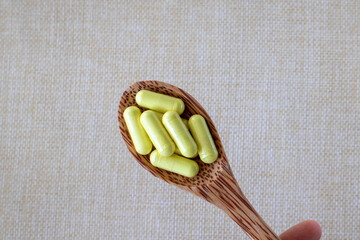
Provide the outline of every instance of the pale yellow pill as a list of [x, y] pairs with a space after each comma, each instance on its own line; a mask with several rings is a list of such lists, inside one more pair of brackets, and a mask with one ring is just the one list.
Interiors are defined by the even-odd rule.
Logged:
[[[162, 121], [162, 118], [164, 114], [159, 112], [154, 111], [154, 112], [160, 121]], [[182, 156], [183, 156], [178, 147], [176, 147], [175, 150], [175, 154]], [[185, 126], [189, 129], [188, 122], [188, 120], [181, 118]], [[198, 155], [197, 151], [194, 156], [193, 156], [189, 158], [193, 158], [197, 156]]]
[[152, 144], [147, 134], [142, 126], [140, 122], [140, 117], [141, 113], [140, 109], [134, 106], [133, 106], [126, 108], [123, 114], [124, 119], [135, 148], [136, 152], [142, 155], [144, 155], [149, 154], [152, 149]]
[[178, 155], [182, 155], [178, 147], [176, 147], [174, 153]]
[[174, 111], [168, 111], [163, 115], [162, 120], [163, 124], [178, 148], [183, 156], [190, 158], [194, 156], [196, 154], [197, 150], [197, 146], [189, 131], [181, 119], [178, 113]]
[[184, 112], [185, 106], [184, 102], [181, 99], [150, 91], [146, 90], [140, 90], [136, 95], [136, 103], [141, 106], [156, 111], [163, 113], [167, 112], [168, 111], [175, 111], [181, 114]]
[[[159, 119], [161, 122], [162, 120], [162, 118], [164, 114], [159, 112], [154, 111], [154, 112]], [[181, 118], [181, 119], [186, 127], [187, 129], [188, 127], [188, 120]]]
[[199, 172], [199, 168], [198, 164], [194, 161], [174, 154], [168, 157], [161, 156], [156, 149], [150, 155], [150, 160], [152, 164], [156, 167], [175, 173], [179, 174], [186, 177], [193, 177]]
[[155, 111], [147, 110], [141, 114], [140, 121], [146, 132], [150, 138], [155, 147], [158, 151], [160, 155], [165, 156], [169, 156], [173, 154], [175, 150], [175, 145], [171, 138], [162, 124], [154, 112]]
[[187, 129], [189, 129], [188, 122], [188, 120], [181, 118], [183, 122]]
[[160, 121], [162, 122], [162, 118], [164, 114], [156, 111], [153, 111]]
[[189, 126], [192, 136], [193, 136], [198, 147], [198, 152], [201, 160], [206, 163], [210, 163], [214, 162], [217, 158], [218, 156], [218, 152], [215, 145], [212, 137], [205, 120], [201, 115], [194, 115], [190, 117], [189, 122]]
[[[183, 156], [178, 147], [176, 147], [174, 153], [178, 155]], [[198, 154], [198, 152], [196, 152], [195, 155], [194, 155], [191, 157], [188, 158], [195, 158]]]

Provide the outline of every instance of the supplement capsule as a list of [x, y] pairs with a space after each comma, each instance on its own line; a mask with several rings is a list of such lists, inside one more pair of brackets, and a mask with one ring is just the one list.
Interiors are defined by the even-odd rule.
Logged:
[[178, 147], [176, 147], [174, 153], [174, 154], [181, 155], [182, 155]]
[[[180, 155], [178, 156], [183, 156], [178, 147], [176, 147], [174, 153], [175, 154]], [[196, 152], [196, 154], [191, 157], [188, 158], [195, 158], [198, 154], [198, 152]]]
[[218, 152], [215, 145], [205, 120], [201, 115], [194, 115], [190, 117], [189, 122], [189, 126], [192, 136], [193, 136], [198, 147], [198, 152], [201, 160], [206, 163], [210, 163], [214, 162], [217, 158], [218, 156]]
[[142, 155], [146, 155], [149, 154], [152, 149], [152, 144], [147, 134], [142, 126], [140, 122], [140, 117], [141, 113], [140, 109], [134, 106], [133, 106], [126, 108], [123, 114], [124, 119], [129, 132], [136, 151], [138, 153]]
[[[154, 111], [154, 112], [160, 121], [162, 121], [162, 118], [164, 114], [159, 112]], [[181, 119], [188, 130], [188, 120], [181, 118]]]
[[188, 122], [188, 120], [181, 118], [183, 122], [187, 129], [189, 129]]
[[163, 124], [178, 148], [183, 156], [190, 158], [195, 156], [197, 152], [197, 146], [189, 131], [181, 119], [178, 113], [174, 111], [168, 111], [163, 115], [162, 120]]
[[150, 155], [150, 160], [152, 165], [159, 168], [175, 173], [179, 174], [186, 177], [193, 177], [199, 172], [199, 168], [198, 164], [194, 161], [174, 154], [168, 157], [161, 156], [156, 149]]
[[175, 150], [175, 145], [174, 143], [167, 132], [162, 124], [154, 112], [155, 111], [148, 110], [144, 112], [143, 112], [140, 117], [140, 121], [146, 132], [150, 138], [155, 147], [158, 151], [160, 155], [165, 156], [169, 156], [173, 154]]
[[162, 118], [164, 114], [159, 112], [153, 111], [157, 117], [160, 121], [161, 122], [162, 122]]
[[185, 104], [184, 103], [181, 99], [161, 94], [153, 92], [146, 90], [140, 90], [136, 95], [136, 103], [141, 106], [156, 111], [163, 113], [164, 113], [168, 111], [174, 111], [178, 112], [179, 115], [183, 113], [185, 108]]

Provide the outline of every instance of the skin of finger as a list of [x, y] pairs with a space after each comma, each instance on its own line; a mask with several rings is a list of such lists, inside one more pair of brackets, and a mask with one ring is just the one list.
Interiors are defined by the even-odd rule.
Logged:
[[307, 220], [305, 221], [300, 223], [292, 227], [280, 235], [280, 239], [283, 240], [319, 240], [321, 236], [321, 228], [319, 224], [315, 221], [311, 220]]

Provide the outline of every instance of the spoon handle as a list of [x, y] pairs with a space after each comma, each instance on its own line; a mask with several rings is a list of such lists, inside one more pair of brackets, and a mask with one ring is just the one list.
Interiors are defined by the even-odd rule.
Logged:
[[235, 222], [240, 226], [251, 239], [258, 240], [280, 240], [280, 239], [265, 222], [250, 204], [240, 189], [231, 172], [229, 169], [230, 173], [226, 171], [215, 180], [209, 184], [198, 187], [195, 194], [213, 204], [222, 210]]

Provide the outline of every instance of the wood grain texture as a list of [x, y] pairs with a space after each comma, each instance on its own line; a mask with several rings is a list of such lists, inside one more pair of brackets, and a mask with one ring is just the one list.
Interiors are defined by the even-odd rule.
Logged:
[[[229, 165], [218, 134], [212, 121], [206, 112], [196, 100], [183, 90], [172, 85], [158, 81], [142, 81], [135, 83], [127, 88], [124, 92], [121, 98], [118, 110], [118, 118], [120, 130], [122, 136], [128, 149], [140, 165], [156, 177], [160, 178], [166, 182], [195, 195], [213, 204], [224, 211], [228, 216], [240, 226], [251, 239], [280, 239], [267, 225], [251, 205], [243, 194], [236, 181]], [[218, 159], [213, 164], [205, 164], [198, 157], [194, 159], [199, 165], [199, 172], [197, 176], [189, 178], [154, 167], [150, 162], [149, 155], [138, 155], [135, 150], [123, 117], [123, 113], [126, 108], [130, 106], [136, 106], [143, 110], [141, 107], [136, 104], [135, 97], [137, 92], [144, 89], [180, 98], [184, 101], [186, 107], [182, 117], [188, 119], [191, 115], [200, 114], [205, 118], [219, 153]]]

